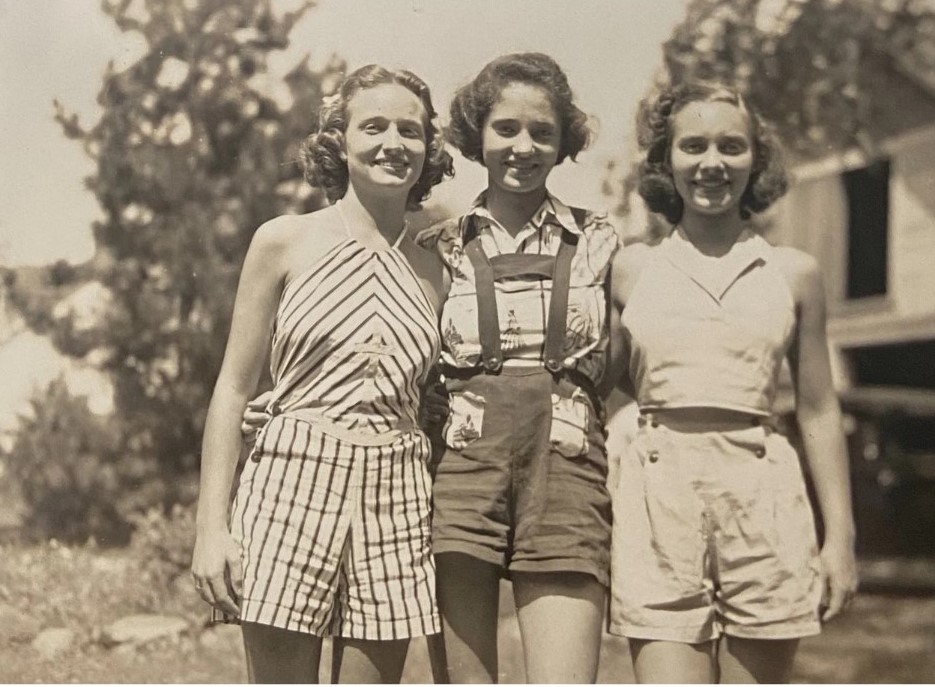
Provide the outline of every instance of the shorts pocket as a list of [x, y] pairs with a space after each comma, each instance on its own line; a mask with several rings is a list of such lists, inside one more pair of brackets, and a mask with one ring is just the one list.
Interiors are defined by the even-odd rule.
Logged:
[[462, 450], [482, 436], [485, 405], [485, 399], [480, 395], [467, 391], [451, 391], [449, 398], [450, 405], [449, 414], [443, 429], [443, 436], [446, 444], [454, 450]]
[[550, 434], [550, 443], [553, 449], [563, 456], [570, 457], [577, 457], [585, 454], [589, 451], [588, 430], [590, 423], [590, 409], [587, 396], [580, 388], [576, 388], [570, 397], [563, 397], [558, 394], [552, 393], [552, 416]]

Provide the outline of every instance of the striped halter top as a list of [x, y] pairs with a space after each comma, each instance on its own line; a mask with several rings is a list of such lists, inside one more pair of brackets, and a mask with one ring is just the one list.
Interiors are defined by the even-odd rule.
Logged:
[[408, 261], [398, 247], [405, 233], [405, 227], [390, 249], [376, 251], [349, 236], [284, 286], [275, 318], [270, 365], [274, 385], [271, 405], [275, 413], [316, 413], [338, 427], [365, 435], [417, 428], [420, 387], [439, 354], [440, 342], [436, 312]]

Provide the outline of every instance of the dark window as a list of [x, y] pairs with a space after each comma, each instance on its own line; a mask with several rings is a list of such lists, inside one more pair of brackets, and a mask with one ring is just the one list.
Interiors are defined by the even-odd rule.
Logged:
[[889, 160], [880, 160], [866, 167], [843, 173], [848, 209], [847, 298], [855, 299], [886, 294], [887, 286], [889, 191], [890, 165]]
[[852, 363], [855, 385], [867, 385], [902, 386], [935, 390], [935, 367], [932, 363], [935, 358], [935, 340], [863, 347], [846, 351]]

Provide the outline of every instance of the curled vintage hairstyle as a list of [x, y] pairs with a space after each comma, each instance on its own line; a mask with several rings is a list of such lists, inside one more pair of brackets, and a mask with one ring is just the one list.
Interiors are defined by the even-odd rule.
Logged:
[[754, 213], [762, 212], [785, 193], [788, 187], [788, 180], [779, 144], [772, 130], [737, 91], [721, 84], [709, 82], [686, 82], [664, 89], [657, 96], [641, 101], [637, 116], [637, 141], [645, 156], [640, 164], [638, 190], [650, 210], [664, 215], [670, 223], [675, 224], [681, 220], [684, 204], [675, 187], [670, 160], [672, 141], [672, 121], [675, 115], [691, 102], [725, 102], [735, 106], [746, 114], [750, 123], [753, 152], [753, 161], [751, 175], [740, 201], [741, 218], [747, 219]]
[[541, 87], [547, 94], [560, 121], [561, 136], [558, 163], [569, 157], [573, 160], [589, 144], [591, 133], [586, 121], [588, 116], [573, 103], [573, 95], [566, 76], [558, 64], [550, 56], [540, 53], [518, 53], [501, 56], [488, 63], [472, 81], [457, 91], [450, 107], [449, 139], [467, 159], [483, 163], [482, 154], [482, 133], [490, 112], [505, 86], [515, 82]]
[[426, 157], [421, 174], [408, 194], [407, 209], [418, 210], [423, 201], [429, 197], [432, 187], [454, 174], [452, 157], [445, 149], [443, 136], [436, 122], [437, 114], [433, 107], [429, 88], [423, 80], [408, 70], [392, 70], [373, 64], [359, 68], [345, 77], [334, 96], [326, 99], [320, 110], [318, 130], [307, 137], [302, 144], [300, 153], [305, 179], [311, 186], [323, 189], [329, 201], [333, 203], [343, 197], [347, 191], [349, 180], [344, 137], [348, 123], [348, 104], [357, 92], [385, 84], [400, 84], [419, 98], [425, 111]]

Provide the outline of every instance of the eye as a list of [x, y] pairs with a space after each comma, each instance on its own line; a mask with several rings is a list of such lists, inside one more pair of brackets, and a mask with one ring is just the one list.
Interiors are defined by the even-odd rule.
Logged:
[[555, 135], [555, 129], [549, 126], [535, 127], [531, 132], [533, 139], [541, 143], [546, 143], [551, 142]]
[[726, 155], [739, 155], [745, 153], [750, 149], [746, 141], [742, 139], [729, 139], [720, 142], [718, 147], [719, 151]]
[[403, 126], [399, 128], [400, 135], [406, 138], [419, 139], [425, 137], [421, 128], [416, 126]]
[[376, 122], [369, 122], [364, 124], [362, 128], [363, 131], [368, 134], [375, 134], [379, 133], [383, 131], [385, 127]]
[[498, 134], [505, 137], [515, 136], [518, 132], [518, 128], [515, 124], [507, 123], [496, 123], [492, 125], [492, 129]]
[[688, 154], [699, 154], [704, 153], [707, 148], [707, 142], [701, 139], [694, 138], [692, 139], [684, 139], [678, 142], [678, 149]]

